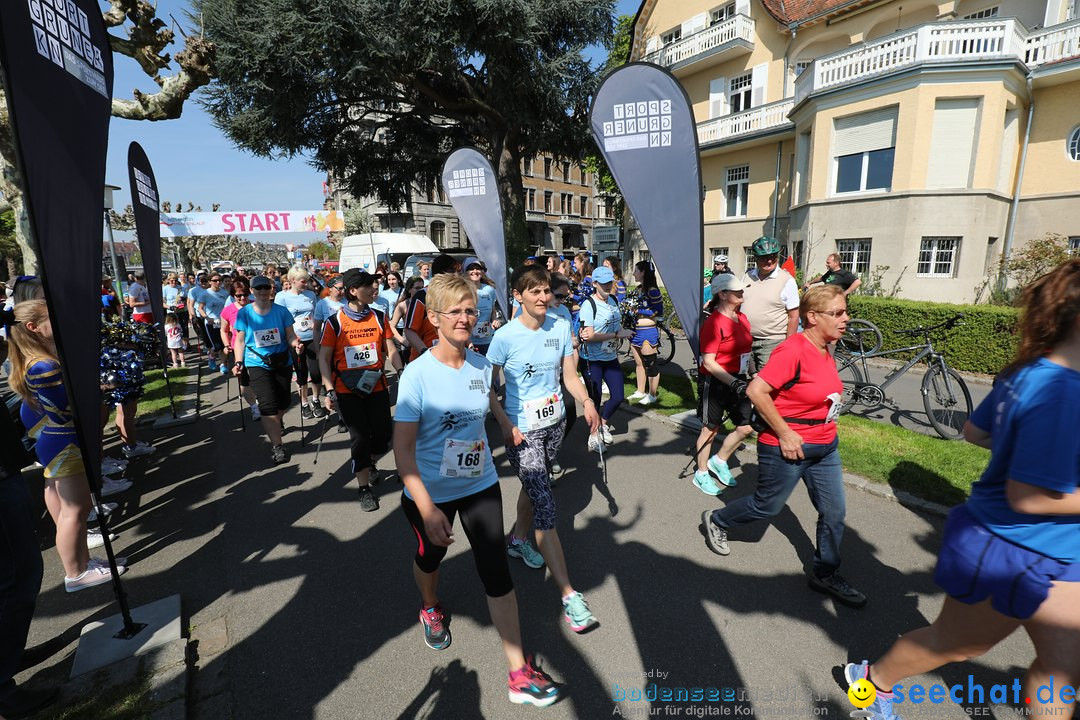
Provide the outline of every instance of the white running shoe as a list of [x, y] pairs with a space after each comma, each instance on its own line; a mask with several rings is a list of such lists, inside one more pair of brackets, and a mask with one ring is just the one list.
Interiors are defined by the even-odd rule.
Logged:
[[154, 447], [144, 442], [137, 442], [135, 445], [122, 447], [121, 451], [124, 456], [129, 459], [151, 454], [156, 451]]
[[640, 400], [648, 396], [646, 394], [641, 392], [636, 391], [626, 398], [628, 403], [632, 403]]
[[[87, 543], [88, 549], [94, 549], [104, 546], [104, 541], [103, 536], [101, 532], [97, 530], [88, 530], [87, 535]], [[110, 533], [109, 537], [110, 541], [115, 541], [118, 536], [114, 533]]]
[[602, 424], [599, 431], [603, 439], [604, 445], [609, 445], [613, 443], [612, 429], [610, 425], [606, 424]]
[[588, 450], [592, 452], [600, 452], [603, 441], [600, 436], [600, 432], [590, 434], [588, 441]]
[[[112, 502], [102, 504], [106, 515], [111, 515], [119, 507], [118, 503]], [[95, 506], [91, 511], [87, 519], [88, 523], [96, 522], [98, 518], [97, 509]]]
[[658, 397], [651, 394], [647, 394], [640, 400], [639, 405], [644, 406], [648, 406], [654, 404], [658, 402]]
[[133, 482], [125, 479], [114, 479], [107, 476], [103, 478], [101, 489], [101, 497], [108, 497], [119, 494], [128, 490], [133, 486]]

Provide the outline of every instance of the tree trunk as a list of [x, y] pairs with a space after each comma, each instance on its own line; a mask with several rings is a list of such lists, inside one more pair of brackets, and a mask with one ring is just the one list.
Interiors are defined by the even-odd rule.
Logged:
[[504, 231], [507, 253], [508, 269], [519, 267], [528, 255], [528, 232], [526, 223], [524, 197], [521, 173], [521, 163], [520, 152], [509, 135], [494, 144], [498, 190], [503, 213]]

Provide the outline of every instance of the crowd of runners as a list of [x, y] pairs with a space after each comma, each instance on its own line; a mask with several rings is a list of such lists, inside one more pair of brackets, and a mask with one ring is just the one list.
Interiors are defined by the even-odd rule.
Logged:
[[[582, 442], [601, 459], [615, 441], [616, 409], [627, 400], [653, 405], [661, 393], [656, 356], [665, 306], [651, 262], [637, 262], [629, 291], [615, 257], [593, 268], [584, 254], [571, 258], [531, 258], [511, 273], [509, 307], [503, 309], [483, 261], [463, 267], [451, 255], [440, 255], [416, 277], [404, 279], [394, 265], [327, 276], [302, 266], [165, 277], [166, 333], [171, 365], [183, 367], [203, 352], [209, 371], [233, 376], [268, 440], [270, 464], [290, 462], [283, 417], [296, 397], [302, 417], [348, 433], [361, 510], [377, 511], [378, 460], [392, 451], [409, 537], [416, 547], [413, 564], [424, 643], [437, 651], [451, 647], [450, 614], [439, 595], [439, 569], [460, 518], [508, 665], [509, 700], [543, 706], [557, 701], [561, 687], [524, 651], [509, 558], [552, 572], [564, 619], [574, 632], [585, 633], [600, 626], [593, 609], [573, 584], [560, 538], [555, 497], [563, 442]], [[876, 685], [871, 718], [893, 718], [891, 687], [902, 679], [985, 651], [1021, 625], [1030, 633], [1038, 655], [1026, 682], [1037, 684], [1050, 675], [1080, 684], [1080, 393], [1080, 260], [1072, 260], [1028, 288], [1020, 352], [964, 431], [969, 441], [992, 449], [992, 462], [968, 501], [950, 514], [936, 578], [949, 597], [933, 625], [906, 635], [878, 662], [848, 665], [846, 679]], [[738, 527], [779, 514], [801, 479], [818, 514], [816, 550], [807, 586], [855, 609], [868, 599], [839, 573], [846, 506], [836, 424], [843, 390], [830, 349], [845, 331], [851, 279], [833, 267], [801, 294], [793, 276], [779, 267], [780, 244], [764, 236], [753, 243], [754, 269], [739, 277], [719, 255], [707, 273], [698, 373], [701, 422], [692, 486], [712, 497], [738, 483], [727, 462], [745, 438], [757, 431], [758, 469], [754, 491], [701, 516], [708, 549], [728, 556]], [[39, 283], [27, 279], [12, 298], [10, 385], [23, 399], [24, 423], [34, 436], [69, 592], [109, 580], [109, 567], [89, 557], [87, 521], [92, 506]], [[502, 497], [485, 422], [496, 423], [520, 486], [509, 532], [503, 525]], [[134, 322], [153, 323], [144, 277], [135, 276], [123, 300]], [[125, 458], [153, 451], [134, 439], [134, 407], [116, 407]], [[627, 399], [618, 348], [624, 340], [631, 345], [638, 387]], [[119, 303], [105, 281], [101, 296], [106, 319]], [[117, 459], [107, 460], [102, 472], [123, 470]], [[570, 435], [580, 413], [588, 431]]]

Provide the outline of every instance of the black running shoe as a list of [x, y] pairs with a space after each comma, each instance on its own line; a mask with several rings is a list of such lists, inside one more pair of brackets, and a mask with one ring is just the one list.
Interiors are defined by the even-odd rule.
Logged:
[[373, 493], [370, 486], [365, 485], [359, 488], [359, 493], [361, 509], [365, 512], [372, 512], [379, 509], [379, 504], [378, 500]]
[[279, 445], [272, 448], [272, 457], [274, 465], [279, 465], [288, 461], [288, 454], [283, 445]]
[[825, 577], [818, 577], [812, 574], [808, 578], [808, 584], [810, 588], [816, 591], [833, 597], [837, 602], [853, 608], [862, 608], [867, 604], [867, 598], [863, 593], [854, 588], [838, 573]]
[[326, 417], [328, 413], [321, 403], [317, 401], [312, 404], [312, 413], [314, 417], [320, 419]]
[[315, 417], [311, 404], [303, 404], [301, 408], [301, 415], [303, 419], [308, 420], [314, 419]]

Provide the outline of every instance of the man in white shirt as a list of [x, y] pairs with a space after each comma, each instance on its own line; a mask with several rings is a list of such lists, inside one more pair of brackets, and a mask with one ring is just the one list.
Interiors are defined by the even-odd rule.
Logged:
[[800, 300], [796, 281], [788, 272], [779, 267], [780, 244], [774, 237], [762, 236], [752, 243], [752, 252], [755, 257], [756, 266], [747, 273], [745, 280], [747, 284], [741, 309], [749, 321], [753, 342], [751, 351], [757, 373], [764, 367], [774, 349], [784, 340], [797, 331], [799, 319], [798, 313]]

